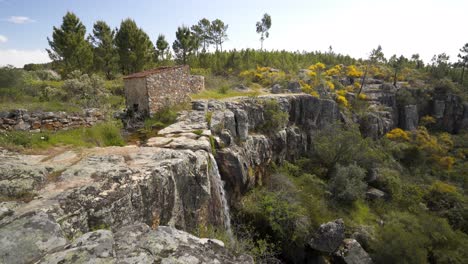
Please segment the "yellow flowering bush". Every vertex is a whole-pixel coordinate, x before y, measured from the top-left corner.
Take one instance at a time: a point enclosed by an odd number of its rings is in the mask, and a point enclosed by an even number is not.
[[[361,77],[363,74],[363,72],[358,69],[355,65],[351,65],[346,68],[346,74],[348,77],[357,78]]]
[[[455,159],[452,157],[448,156],[444,156],[444,157],[437,158],[435,159],[438,165],[443,168],[447,170],[451,170],[455,162]]]
[[[324,64],[320,62],[319,62],[315,64],[308,67],[310,68],[307,68],[311,71],[320,71],[326,68],[325,64]]]
[[[345,90],[339,90],[335,93],[340,96],[345,96],[347,91]]]
[[[335,84],[334,86],[333,82],[327,80],[326,82],[325,80],[325,84],[331,89],[329,90],[334,90],[335,88]]]
[[[342,72],[343,66],[341,65],[335,65],[335,66],[327,70],[325,73],[327,76],[338,76],[342,74]]]
[[[410,140],[409,133],[399,128],[395,128],[386,134],[386,137],[391,140],[400,141],[408,141]]]
[[[358,95],[358,99],[362,100],[366,100],[367,99],[367,95],[366,95],[363,93],[362,93]]]
[[[434,117],[427,115],[425,116],[423,116],[420,121],[421,125],[425,126],[430,125],[436,123],[436,121]]]
[[[347,99],[346,98],[346,97],[339,95],[338,95],[336,100],[338,104],[339,104],[345,107],[349,107],[349,103]]]
[[[361,85],[361,83],[359,82],[354,82],[353,86],[354,88],[355,89],[359,89]]]

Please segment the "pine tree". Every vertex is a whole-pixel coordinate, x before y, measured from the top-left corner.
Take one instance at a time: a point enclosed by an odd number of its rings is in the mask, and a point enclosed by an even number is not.
[[[97,21],[94,25],[93,30],[93,34],[90,38],[92,43],[94,47],[94,66],[96,70],[104,73],[107,79],[112,79],[113,76],[118,67],[118,55],[117,50],[115,46],[115,31],[110,28],[104,21]]]
[[[401,71],[403,68],[406,61],[407,61],[405,57],[401,55],[402,56],[398,57],[395,55],[393,55],[389,60],[389,62],[390,66],[394,69],[393,84],[395,87],[398,79],[398,75]]]
[[[89,42],[85,39],[86,29],[85,27],[78,17],[74,13],[68,12],[63,18],[62,26],[61,24],[60,28],[53,27],[52,40],[48,38],[47,39],[51,49],[46,49],[51,59],[52,59],[63,76],[67,75],[74,70],[79,70],[83,72],[90,72],[93,62],[93,55],[92,48]]]
[[[461,77],[460,84],[462,84],[463,85],[465,70],[468,66],[468,43],[466,43],[460,50],[460,52],[462,53],[458,54],[459,62],[458,60],[458,65],[462,67]]]
[[[227,23],[225,26],[224,22],[219,19],[217,19],[211,22],[211,38],[216,46],[216,51],[218,51],[218,46],[220,49],[222,53],[222,45],[228,38],[227,33],[228,27]]]
[[[176,32],[176,39],[173,44],[172,47],[178,60],[184,64],[188,63],[187,62],[188,56],[190,56],[195,49],[199,46],[199,43],[197,39],[192,33],[188,27],[183,26],[178,28]]]
[[[212,36],[212,27],[211,23],[208,19],[204,18],[197,23],[197,25],[193,25],[191,28],[193,36],[194,35],[199,39],[202,50],[202,54],[203,53],[207,52],[209,45],[214,44],[214,42]]]
[[[128,74],[144,70],[152,66],[155,50],[154,46],[149,37],[141,28],[138,28],[134,20],[130,19],[122,21],[119,29],[116,34],[116,44],[119,56],[119,63],[123,74]]]
[[[269,30],[271,27],[272,23],[271,16],[266,13],[265,13],[263,17],[260,21],[256,23],[256,32],[262,35],[261,36],[260,40],[261,42],[261,50],[263,50],[263,41],[267,38],[269,37]]]
[[[168,48],[169,44],[166,40],[164,35],[160,34],[156,42],[157,54],[157,59],[163,61],[164,61],[165,57],[165,54]]]

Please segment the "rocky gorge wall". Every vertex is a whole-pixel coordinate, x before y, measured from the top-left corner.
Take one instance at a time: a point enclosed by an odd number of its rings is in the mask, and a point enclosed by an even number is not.
[[[304,95],[277,96],[232,102],[198,101],[193,103],[194,110],[181,113],[176,123],[160,131],[157,137],[152,138],[143,146],[110,147],[85,150],[73,150],[48,156],[42,155],[26,155],[4,151],[0,154],[0,194],[2,202],[0,206],[0,259],[6,263],[28,263],[34,261],[46,263],[74,258],[104,259],[109,258],[121,261],[131,256],[141,255],[145,248],[150,247],[146,238],[122,253],[122,236],[135,236],[135,223],[146,230],[159,230],[159,226],[169,226],[193,232],[200,226],[224,226],[229,232],[230,224],[228,198],[234,199],[262,180],[264,168],[271,162],[298,157],[309,148],[314,131],[339,119],[338,106],[332,100],[323,100]],[[276,100],[284,111],[289,114],[289,123],[268,135],[259,134],[257,128],[266,122],[263,104],[264,100]],[[147,263],[175,256],[182,262],[185,258],[199,258],[204,256],[178,254],[176,249],[170,249],[171,254],[157,252],[137,263]],[[227,263],[253,263],[249,258],[238,259],[226,253],[220,253]],[[87,243],[111,248],[100,255],[81,246]],[[103,238],[98,243],[92,239]],[[213,251],[213,244],[207,247]],[[99,231],[108,229],[112,232]]]
[[[0,130],[13,131],[13,130],[20,131],[25,131],[38,132],[50,130],[52,131],[63,130],[80,127],[89,127],[97,123],[105,120],[105,116],[97,109],[86,109],[81,113],[52,112],[34,111],[31,112],[23,109],[18,109],[16,110],[0,112]]]
[[[415,130],[419,125],[422,118],[426,116],[431,116],[434,120],[433,128],[450,133],[457,133],[464,129],[468,129],[468,102],[464,102],[460,97],[445,89],[438,88],[431,90],[423,90],[409,87],[409,88],[396,87],[389,84],[378,82],[374,83],[370,79],[370,83],[364,86],[363,92],[366,96],[370,107],[363,116],[354,116],[352,122],[358,123],[362,134],[376,139],[381,137],[391,130],[397,127],[407,130]]]
[[[4,150],[0,152],[0,245],[0,260],[6,263],[56,263],[74,258],[89,261],[114,261],[126,263],[149,263],[174,260],[184,263],[203,262],[205,256],[217,256],[220,263],[253,263],[252,258],[232,256],[208,240],[199,240],[177,229],[193,232],[200,226],[215,226],[230,229],[229,203],[237,200],[247,191],[265,180],[266,170],[271,163],[297,159],[311,148],[314,136],[319,130],[338,121],[347,122],[347,117],[340,113],[338,105],[332,100],[320,99],[304,94],[274,95],[225,101],[203,100],[192,102],[193,110],[180,113],[177,122],[159,131],[157,136],[149,139],[141,146],[110,147],[68,151],[47,155],[25,155]],[[385,95],[377,94],[369,100],[386,103],[385,107],[377,108],[373,113],[380,123],[371,124],[377,136],[396,126],[399,118],[393,115],[399,111],[394,92],[390,90]],[[266,104],[270,100],[277,102],[280,109],[287,114],[287,123],[266,131],[262,129],[269,123]],[[152,236],[160,237],[156,242]]]

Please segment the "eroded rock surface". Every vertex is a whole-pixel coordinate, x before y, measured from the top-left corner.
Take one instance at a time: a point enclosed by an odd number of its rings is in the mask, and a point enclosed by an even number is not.
[[[345,237],[345,227],[344,223],[342,219],[337,219],[337,220],[320,225],[320,226],[313,236],[309,242],[309,246],[314,249],[323,252],[327,253],[331,253],[335,252],[342,243]]]

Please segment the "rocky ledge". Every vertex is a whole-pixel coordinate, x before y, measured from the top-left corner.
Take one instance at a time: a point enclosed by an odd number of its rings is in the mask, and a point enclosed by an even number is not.
[[[233,263],[252,262],[249,258],[239,258],[218,252],[213,243],[203,243],[185,233],[180,240],[184,242],[174,246],[173,242],[163,242],[163,237],[182,233],[171,228],[193,231],[198,227],[209,225],[225,227],[228,233],[230,229],[229,208],[226,196],[234,199],[262,180],[264,170],[269,162],[297,158],[310,147],[313,134],[319,129],[339,119],[340,114],[334,101],[318,99],[308,95],[287,95],[225,102],[211,101],[197,101],[193,103],[193,110],[181,113],[176,123],[160,131],[158,137],[149,139],[145,146],[114,147],[64,151],[50,155],[26,155],[4,151],[0,152],[0,196],[3,201],[0,205],[0,259],[6,263],[27,263],[38,260],[46,263],[71,262],[77,259],[91,259],[95,262],[143,263],[150,262],[175,263],[177,259],[185,263],[209,263],[208,258],[214,263]],[[259,129],[269,122],[264,104],[265,100],[275,100],[288,117],[287,123],[263,134]],[[199,242],[193,250],[186,248],[192,239]],[[201,250],[213,251],[217,257],[207,254],[200,254]],[[121,238],[135,239],[133,244]]]

